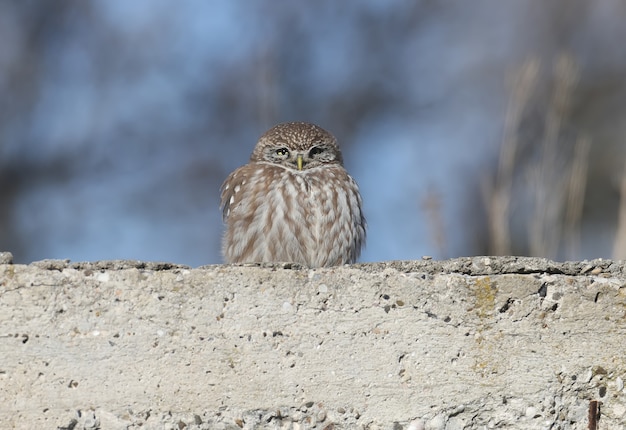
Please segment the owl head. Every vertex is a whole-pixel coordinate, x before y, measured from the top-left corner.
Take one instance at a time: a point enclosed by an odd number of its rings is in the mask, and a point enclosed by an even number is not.
[[[290,122],[276,125],[261,136],[250,158],[250,162],[265,162],[280,165],[286,168],[301,171],[327,165],[343,165],[343,158],[334,136],[325,130],[313,124],[302,122]]]

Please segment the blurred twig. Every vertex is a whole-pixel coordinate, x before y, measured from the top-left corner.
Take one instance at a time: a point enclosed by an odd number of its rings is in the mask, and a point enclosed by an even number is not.
[[[519,141],[518,137],[520,124],[524,110],[528,103],[536,83],[539,66],[538,60],[533,58],[525,62],[513,79],[513,90],[506,112],[503,137],[500,152],[497,176],[494,184],[484,190],[486,198],[490,233],[490,253],[494,255],[503,255],[511,253],[511,243],[509,222],[510,218],[510,206],[514,173],[515,169],[515,163]]]
[[[562,223],[561,219],[565,202],[564,196],[567,191],[566,180],[559,167],[562,163],[563,155],[562,149],[559,145],[559,136],[563,120],[568,116],[571,103],[571,96],[578,78],[577,68],[570,56],[563,53],[556,61],[554,72],[555,82],[555,89],[546,120],[545,130],[542,142],[541,155],[537,165],[531,168],[531,185],[534,197],[534,213],[530,221],[529,230],[529,248],[531,256],[554,257],[558,250],[562,232]]]
[[[578,78],[578,69],[572,58],[563,53],[555,62],[553,76],[555,85],[546,116],[542,135],[535,147],[539,156],[527,159],[525,166],[516,166],[520,159],[520,136],[528,134],[521,131],[526,111],[530,110],[531,98],[537,94],[539,63],[536,59],[527,60],[514,76],[512,92],[507,110],[495,184],[485,188],[490,234],[490,253],[497,255],[509,254],[513,252],[510,223],[512,210],[511,205],[515,195],[514,182],[523,169],[529,185],[520,190],[528,195],[516,196],[520,200],[529,196],[528,255],[555,258],[563,245],[564,237],[570,254],[574,256],[578,249],[578,237],[586,187],[590,141],[589,137],[582,137],[577,140],[571,157],[562,135],[563,124],[570,116],[571,100]],[[532,146],[533,139],[527,143]]]
[[[589,163],[588,159],[591,145],[591,140],[586,135],[577,139],[569,179],[565,220],[565,236],[568,242],[567,251],[570,259],[576,259],[580,248],[580,221],[582,217],[583,207],[586,189],[588,167]]]
[[[613,259],[622,260],[626,259],[626,164],[625,162],[621,177],[620,192],[620,201],[618,217],[618,222],[616,234],[613,249]]]
[[[442,205],[441,200],[441,194],[431,187],[421,201],[421,207],[426,216],[429,224],[433,242],[439,256],[446,256],[446,239]]]

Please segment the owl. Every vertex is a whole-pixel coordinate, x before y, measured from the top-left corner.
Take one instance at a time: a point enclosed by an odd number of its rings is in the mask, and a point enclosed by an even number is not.
[[[249,163],[231,173],[221,187],[221,207],[226,228],[223,240],[223,255],[227,263],[260,262],[294,262],[313,268],[353,263],[358,259],[366,237],[366,223],[362,208],[362,199],[357,184],[344,168],[342,154],[334,136],[318,126],[303,122],[277,124],[261,136],[252,153]]]

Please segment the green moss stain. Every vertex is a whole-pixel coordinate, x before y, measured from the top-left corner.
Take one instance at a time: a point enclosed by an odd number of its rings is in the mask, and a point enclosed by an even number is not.
[[[13,279],[15,276],[15,266],[11,264],[12,265],[4,265],[4,269],[2,273],[1,275],[0,273],[0,283],[2,285],[6,285],[6,281],[2,280],[1,278],[5,277],[9,279]]]
[[[498,353],[498,346],[500,335],[492,330],[497,289],[494,283],[489,277],[482,277],[474,280],[470,287],[474,296],[474,306],[471,311],[480,319],[476,323],[476,327],[477,331],[474,337],[476,344],[476,360],[474,366],[474,370],[482,377],[488,377],[489,375],[498,374],[499,370],[498,361],[493,359]]]
[[[621,299],[617,301],[618,305],[621,306],[623,312],[622,315],[622,319],[626,320],[626,285],[621,285],[617,293],[619,297]]]
[[[489,318],[493,313],[495,306],[496,292],[496,288],[491,281],[489,277],[475,279],[474,286],[475,306],[474,310],[481,319]]]

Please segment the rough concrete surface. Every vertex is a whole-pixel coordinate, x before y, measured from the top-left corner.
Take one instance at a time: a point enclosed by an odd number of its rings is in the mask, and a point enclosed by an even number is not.
[[[291,265],[207,266],[195,269],[169,264],[117,261],[88,263],[48,260],[26,265],[12,265],[10,254],[0,254],[0,428],[41,429],[449,429],[626,429],[626,265],[604,260],[558,263],[540,259],[509,257],[480,257],[438,261],[408,261],[367,264],[312,270]]]

